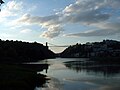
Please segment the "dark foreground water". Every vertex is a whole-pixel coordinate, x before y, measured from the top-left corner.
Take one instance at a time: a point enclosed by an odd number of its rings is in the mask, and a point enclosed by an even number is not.
[[[80,59],[72,58],[58,58],[56,59],[50,59],[38,62],[36,62],[36,64],[45,63],[50,64],[48,70],[44,70],[43,72],[39,72],[46,75],[51,79],[49,80],[48,80],[46,84],[42,87],[36,87],[35,90],[120,90],[120,66],[118,65],[91,65],[87,64],[87,66],[83,65],[81,65],[81,61],[87,60],[88,59],[78,58]],[[89,62],[88,60],[87,62]]]

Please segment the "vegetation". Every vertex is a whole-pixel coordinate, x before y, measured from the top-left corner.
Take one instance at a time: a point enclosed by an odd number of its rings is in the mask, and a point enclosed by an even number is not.
[[[37,65],[27,64],[23,64],[21,63],[27,62],[31,62],[45,59],[50,58],[54,58],[55,56],[55,54],[51,51],[49,50],[47,46],[43,46],[42,44],[36,42],[32,43],[19,41],[15,41],[11,40],[11,41],[8,40],[4,41],[0,39],[0,90],[35,90],[33,89],[37,86],[41,86],[46,82],[45,75],[39,74],[37,74],[37,71],[41,71],[48,68],[48,66],[47,64]]]
[[[51,58],[55,57],[55,54],[51,51],[49,50],[47,46],[43,46],[42,44],[36,42],[32,43],[19,41],[15,41],[11,40],[11,41],[8,40],[4,41],[0,40],[0,62],[4,62],[11,63],[15,62],[16,63],[27,62],[41,60],[49,58]]]
[[[97,42],[89,43],[89,42],[85,44],[78,44],[78,43],[75,45],[69,47],[61,53],[61,57],[120,57],[120,43],[119,41],[111,40],[104,40],[101,42]]]
[[[37,85],[41,86],[39,85],[43,86],[41,85],[44,84],[46,80],[45,77],[45,75],[40,75],[42,74],[37,75],[35,70],[33,69],[24,68],[14,64],[15,65],[11,64],[13,65],[9,64],[0,64],[0,90],[34,90],[35,86]]]

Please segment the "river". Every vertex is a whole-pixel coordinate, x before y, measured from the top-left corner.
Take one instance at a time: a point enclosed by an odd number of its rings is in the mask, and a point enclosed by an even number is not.
[[[118,64],[117,66],[115,65],[112,66],[108,65],[98,65],[86,66],[86,67],[81,65],[80,62],[88,60],[85,58],[58,58],[54,59],[49,59],[33,63],[36,64],[42,64],[42,63],[46,64],[50,64],[49,68],[48,69],[37,73],[41,73],[47,75],[49,79],[50,78],[43,87],[36,87],[35,90],[120,90],[120,67]]]

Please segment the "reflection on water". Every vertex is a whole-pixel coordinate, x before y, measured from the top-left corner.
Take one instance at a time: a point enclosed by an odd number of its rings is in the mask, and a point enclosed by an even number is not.
[[[46,61],[38,62],[36,63],[45,63],[50,64],[49,68],[46,74],[46,71],[40,72],[41,73],[45,74],[51,79],[43,86],[45,87],[39,88],[37,86],[35,90],[120,90],[120,66],[118,65],[103,64],[101,65],[95,62],[91,62],[81,58],[79,59],[70,59],[58,58],[56,59],[50,59]]]
[[[37,86],[35,90],[62,90],[63,85],[59,80],[59,79],[52,77],[51,76],[51,80],[47,82],[44,86],[45,87],[39,88]]]
[[[112,65],[107,63],[106,65],[106,63],[102,64],[97,63],[93,61],[92,62],[90,61],[82,62],[84,61],[67,61],[69,62],[65,62],[65,66],[72,70],[76,71],[77,73],[81,73],[79,72],[84,71],[88,74],[96,74],[94,75],[100,74],[104,76],[105,77],[110,77],[111,75],[111,77],[120,73],[120,65],[114,65],[116,64]],[[86,64],[87,62],[87,66]]]

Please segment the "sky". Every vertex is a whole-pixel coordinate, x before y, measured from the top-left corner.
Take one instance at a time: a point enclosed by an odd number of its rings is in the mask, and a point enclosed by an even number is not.
[[[92,42],[101,41],[104,39],[111,39],[120,41],[120,0],[3,0],[5,3],[0,6],[1,10],[0,15],[0,39],[5,40],[16,40],[30,42],[36,42],[44,44],[47,42],[60,46],[68,45],[72,45],[77,43],[81,43]],[[62,51],[66,48],[60,47],[50,47],[51,50],[57,53]]]

